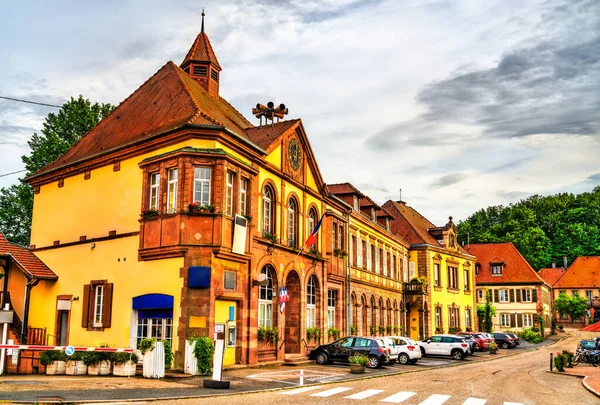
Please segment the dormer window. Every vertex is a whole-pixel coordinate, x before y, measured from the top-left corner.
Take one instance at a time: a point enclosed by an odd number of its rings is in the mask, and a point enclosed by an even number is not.
[[[196,76],[207,76],[207,67],[205,66],[200,66],[197,65],[193,66],[193,75]]]
[[[359,201],[357,196],[354,196],[354,210],[357,211],[359,210]]]
[[[219,72],[215,70],[211,70],[211,78],[217,82],[219,81]]]
[[[492,263],[491,265],[492,275],[495,276],[501,276],[502,274],[503,268],[503,264],[499,263]]]
[[[390,219],[388,218],[386,218],[386,230],[389,231],[390,231]]]
[[[481,268],[481,265],[480,264],[476,264],[475,267],[476,277],[479,273]]]
[[[371,208],[371,218],[374,223],[376,220],[376,212],[374,208]]]

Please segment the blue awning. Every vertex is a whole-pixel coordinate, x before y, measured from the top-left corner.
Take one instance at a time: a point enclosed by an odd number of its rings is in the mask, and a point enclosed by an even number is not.
[[[160,309],[173,309],[174,301],[173,296],[162,294],[148,294],[132,298],[132,308],[137,310]]]

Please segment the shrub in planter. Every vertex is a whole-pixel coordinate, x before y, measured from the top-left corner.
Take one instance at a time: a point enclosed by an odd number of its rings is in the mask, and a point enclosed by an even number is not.
[[[564,366],[569,368],[573,367],[573,364],[572,364],[574,357],[575,356],[573,352],[567,350],[563,350],[562,353],[562,355],[564,359]]]
[[[355,353],[349,356],[348,360],[350,364],[350,371],[353,373],[364,373],[369,361],[367,356],[359,353]]]
[[[328,337],[333,339],[336,340],[339,338],[340,334],[340,330],[334,327],[330,327],[328,330]]]
[[[555,368],[560,372],[564,372],[565,363],[565,359],[564,356],[557,352],[556,355],[553,360]]]
[[[212,363],[214,351],[214,345],[212,339],[208,337],[199,337],[193,338],[187,340],[195,340],[195,345],[193,353],[195,358],[197,359],[198,371],[200,375],[209,375],[212,371]]]
[[[66,370],[66,362],[67,358],[66,354],[62,351],[57,350],[43,351],[40,356],[40,364],[46,366],[46,374],[50,375],[61,374],[65,374]]]
[[[489,342],[488,348],[490,352],[490,354],[496,354],[498,349],[498,344],[497,344],[494,342],[490,343]]]
[[[74,352],[72,355],[67,357],[67,361],[66,365],[65,374],[70,375],[85,375],[87,372],[87,367],[82,360],[84,352]]]
[[[136,366],[138,359],[137,355],[134,353],[117,352],[119,353],[114,353],[111,357],[113,364],[113,375],[118,376],[135,376],[136,370]]]
[[[88,375],[109,375],[110,373],[111,358],[113,357],[114,353],[90,351],[92,352],[84,352],[82,358],[84,363],[88,368]]]
[[[163,339],[162,341],[164,348],[164,357],[165,363],[164,370],[167,371],[171,368],[174,356],[173,353],[172,348],[169,342]],[[147,338],[140,341],[138,348],[143,354],[154,349],[157,340],[153,338]]]
[[[376,326],[372,325],[370,327],[370,334],[373,336],[377,335],[376,334],[377,329]]]

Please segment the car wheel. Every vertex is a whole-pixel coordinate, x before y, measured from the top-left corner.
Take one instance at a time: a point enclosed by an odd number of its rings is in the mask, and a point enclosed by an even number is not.
[[[460,360],[464,358],[465,357],[461,350],[457,349],[453,349],[451,353],[452,358],[456,360]]]
[[[328,357],[326,353],[321,352],[317,354],[316,361],[319,364],[326,364],[328,361]]]
[[[503,342],[501,345],[502,348],[504,349],[508,349],[510,347],[508,342]]]
[[[426,352],[424,348],[422,347],[420,347],[420,352],[421,350],[422,357],[426,356]]]
[[[369,368],[378,368],[380,365],[380,360],[378,357],[371,355],[373,356],[369,356],[369,360],[368,365]]]
[[[408,364],[410,360],[409,356],[405,353],[401,353],[399,356],[398,361],[401,364]]]

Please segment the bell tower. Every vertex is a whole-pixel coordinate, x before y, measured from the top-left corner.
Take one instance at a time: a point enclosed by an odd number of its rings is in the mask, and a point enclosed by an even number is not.
[[[203,9],[201,14],[202,18],[201,31],[195,40],[180,66],[184,71],[201,84],[204,89],[211,95],[215,97],[219,97],[219,84],[221,67],[215,55],[208,37],[205,32],[204,27],[204,20],[205,14]]]

